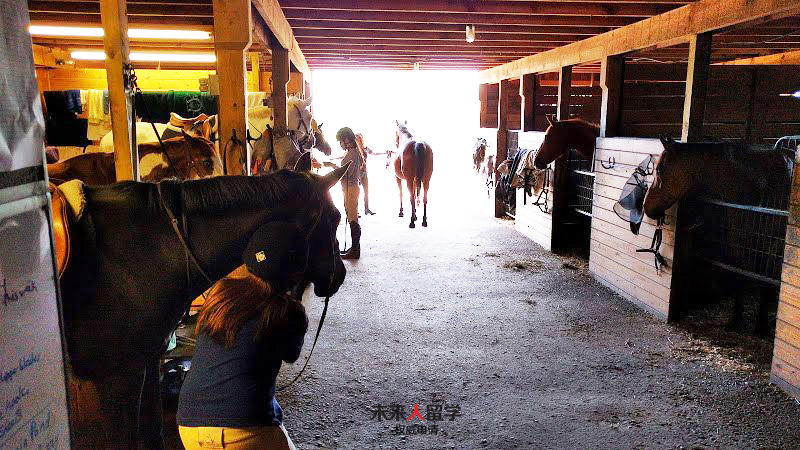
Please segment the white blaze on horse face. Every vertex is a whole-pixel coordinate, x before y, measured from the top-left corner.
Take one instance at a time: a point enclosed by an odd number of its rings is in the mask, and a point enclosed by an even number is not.
[[[165,169],[169,167],[169,164],[162,153],[149,153],[141,158],[139,165],[140,178],[143,178],[149,175],[154,169],[159,168]]]

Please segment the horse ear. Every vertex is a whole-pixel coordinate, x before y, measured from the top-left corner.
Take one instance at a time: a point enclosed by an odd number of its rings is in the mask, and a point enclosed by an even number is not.
[[[311,170],[312,166],[311,156],[311,152],[304,152],[299,158],[296,162],[293,169],[296,172],[307,172]]]
[[[352,161],[348,161],[345,165],[341,167],[334,170],[326,175],[322,177],[322,185],[325,190],[332,188],[343,176],[352,163]]]
[[[554,116],[549,115],[545,115],[547,121],[549,125],[549,126],[553,126],[557,121],[556,121]]]
[[[674,143],[674,142],[671,138],[661,137],[660,139],[665,150],[671,149]]]
[[[400,126],[400,123],[397,119],[396,121],[396,125],[399,126]]]
[[[181,132],[183,137],[186,141],[189,141],[194,140],[194,137],[185,131],[185,129],[181,128]]]
[[[303,103],[306,108],[310,106],[312,103],[313,96],[308,96],[303,102]]]

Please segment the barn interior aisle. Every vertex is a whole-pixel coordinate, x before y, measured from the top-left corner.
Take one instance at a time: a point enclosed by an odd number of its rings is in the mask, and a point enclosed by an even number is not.
[[[435,184],[429,206],[430,227],[409,230],[407,220],[398,218],[392,202],[372,200],[380,214],[363,218],[362,258],[356,263],[347,262],[348,275],[339,292],[333,297],[320,340],[306,375],[296,385],[277,395],[285,409],[287,429],[300,448],[588,448],[600,443],[608,448],[697,446],[794,448],[800,445],[800,406],[768,382],[768,367],[756,370],[701,343],[651,317],[593,280],[580,260],[558,257],[522,240],[515,230],[485,213],[489,205],[477,176],[464,170],[461,185]],[[445,409],[441,422],[410,420],[416,403],[423,418],[429,405],[457,406],[460,415],[449,417]],[[305,302],[311,321],[305,351],[306,355],[323,306],[319,298],[306,296]],[[284,384],[300,369],[297,363],[280,374]],[[400,420],[392,419],[392,403],[404,408]],[[409,427],[422,424],[428,434],[410,434]],[[437,425],[437,435],[430,435],[431,426]],[[402,426],[406,436],[393,434]],[[469,198],[470,203],[446,199]],[[382,409],[380,422],[374,412]]]

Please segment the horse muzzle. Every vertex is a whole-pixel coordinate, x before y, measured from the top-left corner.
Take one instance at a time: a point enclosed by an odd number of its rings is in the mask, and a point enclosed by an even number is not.
[[[346,269],[340,259],[337,263],[332,276],[314,280],[314,292],[317,297],[328,297],[335,294],[343,283],[346,275]]]

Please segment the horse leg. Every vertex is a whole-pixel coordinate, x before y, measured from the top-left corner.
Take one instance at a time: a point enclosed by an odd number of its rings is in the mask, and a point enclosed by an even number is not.
[[[412,214],[410,223],[409,228],[415,228],[415,221],[417,220],[416,211],[416,193],[414,189],[413,182],[413,178],[412,181],[407,180],[406,184],[409,190],[412,210]]]
[[[163,422],[162,407],[159,378],[160,372],[160,363],[159,358],[155,358],[147,364],[143,387],[141,393],[139,405],[138,435],[143,447],[149,449],[165,449],[163,439]]]
[[[770,307],[775,299],[779,298],[779,288],[771,285],[763,285],[759,291],[758,314],[755,329],[755,334],[764,337],[768,336],[772,330],[770,326],[769,315]]]
[[[141,394],[146,371],[141,368],[123,368],[117,373],[96,383],[98,396],[105,419],[106,442],[108,448],[129,449],[137,449],[138,413]]]
[[[400,208],[399,217],[404,217],[403,211],[402,192],[402,179],[396,176],[396,180],[398,185],[400,204]]]
[[[423,213],[422,226],[427,228],[427,195],[429,187],[429,180],[425,181],[423,181]]]

